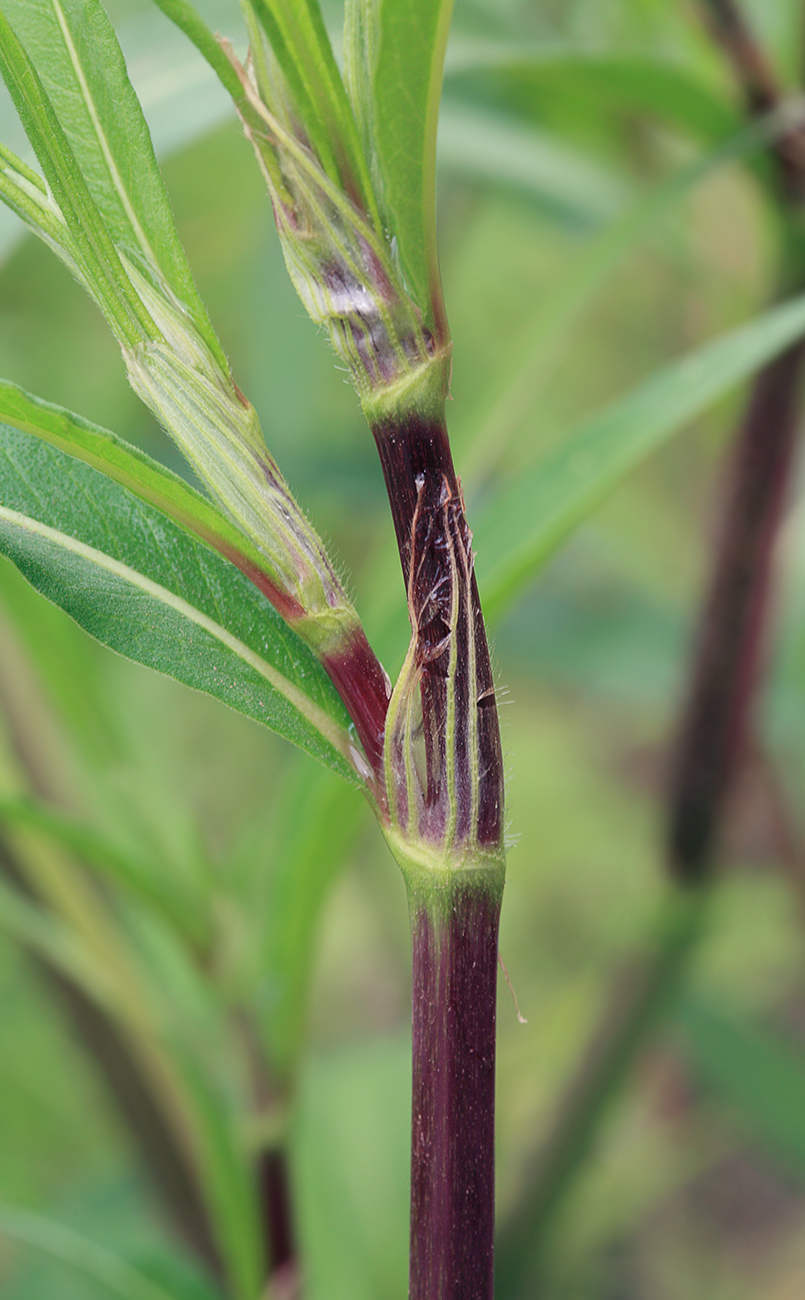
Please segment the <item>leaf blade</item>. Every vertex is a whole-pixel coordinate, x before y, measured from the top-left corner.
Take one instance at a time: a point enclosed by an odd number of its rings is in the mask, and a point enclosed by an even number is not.
[[[436,247],[435,188],[436,134],[445,52],[454,0],[355,0],[348,12],[348,25],[356,35],[346,46],[352,51],[348,79],[359,118],[369,119],[382,177],[384,212],[397,239],[402,267],[415,301],[425,313],[425,321],[441,338],[447,337]],[[375,38],[365,41],[360,34],[374,28]]]
[[[124,1259],[62,1224],[25,1210],[5,1204],[0,1204],[0,1232],[20,1242],[44,1251],[102,1284],[112,1294],[123,1300],[175,1300],[174,1296]]]
[[[60,606],[96,638],[124,655],[211,695],[281,734],[352,781],[346,715],[333,687],[313,655],[239,571],[187,535],[171,521],[93,469],[19,431],[0,425],[0,482],[4,504],[0,510],[0,548],[44,595]]]
[[[0,419],[23,432],[31,434],[102,472],[112,480],[162,512],[188,532],[232,562],[266,595],[272,588],[272,583],[259,550],[207,499],[180,478],[137,448],[73,412],[43,401],[8,381],[0,380]]]
[[[55,114],[68,136],[85,181],[117,249],[159,273],[179,300],[187,306],[204,338],[219,363],[226,363],[202,302],[175,227],[167,192],[156,162],[149,130],[129,77],[115,32],[99,0],[3,0],[3,9],[39,73]]]
[[[664,369],[584,426],[529,471],[504,486],[478,514],[475,536],[479,552],[478,573],[486,610],[494,619],[526,586],[563,539],[594,510],[633,468],[711,403],[793,343],[805,332],[805,298],[768,310],[746,326],[714,341]]]

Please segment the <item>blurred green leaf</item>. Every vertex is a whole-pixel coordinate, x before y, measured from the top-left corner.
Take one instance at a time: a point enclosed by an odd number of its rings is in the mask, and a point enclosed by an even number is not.
[[[553,42],[536,45],[464,40],[451,46],[445,70],[445,93],[475,103],[486,103],[515,114],[533,124],[542,122],[558,103],[576,104],[592,119],[601,114],[614,113],[652,116],[711,144],[733,133],[741,123],[735,108],[680,62],[644,55],[625,54],[615,50],[586,50]]]
[[[314,948],[323,909],[337,873],[343,870],[362,818],[363,804],[357,797],[346,797],[342,785],[309,764],[297,764],[282,792],[281,805],[273,809],[274,848],[269,871],[264,871],[265,883],[261,905],[260,947],[258,955],[259,1003],[265,1040],[273,1070],[279,1079],[291,1078],[303,1043],[306,1025],[306,1003],[314,961]]]
[[[64,923],[45,911],[18,890],[0,879],[0,926],[24,949],[29,949],[100,1002],[104,1003],[107,992],[107,983],[97,962]]]
[[[209,1064],[203,1066],[189,1053],[176,1044],[173,1052],[191,1096],[198,1128],[198,1156],[216,1235],[233,1292],[232,1300],[254,1300],[260,1293],[264,1271],[263,1252],[255,1180],[243,1128],[243,1100],[232,1090],[221,1086]]]
[[[0,425],[0,480],[4,505],[0,510],[0,546],[35,587],[74,617],[87,631],[120,653],[212,695],[291,740],[348,779],[353,779],[349,761],[349,739],[343,707],[323,670],[305,646],[239,571],[193,540],[169,520],[90,467],[18,431]]]
[[[664,224],[696,190],[726,167],[763,149],[768,141],[764,128],[752,124],[732,136],[720,147],[695,159],[632,203],[601,235],[584,247],[554,291],[536,305],[532,321],[519,345],[513,343],[504,367],[493,373],[489,401],[479,403],[461,442],[469,443],[460,456],[465,488],[492,471],[521,432],[531,428],[530,416],[549,377],[569,347],[581,320],[598,295],[629,258],[665,228]]]
[[[0,1232],[11,1239],[46,1252],[103,1285],[110,1294],[124,1300],[185,1300],[180,1292],[167,1290],[122,1258],[60,1223],[16,1207],[0,1204]],[[213,1300],[215,1293],[209,1290],[209,1297]]]
[[[298,1178],[301,1245],[308,1264],[309,1300],[399,1300],[405,1292],[408,1201],[410,1087],[410,1041],[407,1036],[356,1045],[335,1055],[313,1057],[306,1065],[293,1141]]]
[[[29,798],[15,797],[0,793],[0,824],[35,829],[120,886],[134,897],[154,908],[189,938],[199,938],[198,925],[186,892],[182,890],[173,874],[165,872],[162,864],[142,862],[122,851],[105,836],[56,810]]]
[[[763,313],[748,325],[709,344],[658,373],[579,430],[532,469],[501,485],[476,515],[475,537],[479,553],[478,570],[485,608],[493,618],[527,586],[555,548],[621,482],[632,469],[713,402],[797,340],[805,330],[805,300],[799,299]]]
[[[695,1077],[726,1105],[748,1132],[757,1136],[779,1161],[800,1178],[805,1177],[805,1054],[788,1043],[779,1035],[744,1022],[688,991],[674,1005],[672,1016],[674,1026],[680,1035]]]
[[[435,201],[436,136],[445,49],[452,11],[452,0],[350,0],[347,9],[345,49],[348,82],[358,118],[363,122],[367,146],[377,153],[377,166],[381,176],[384,213],[398,244],[401,265],[413,296],[431,327],[443,312],[436,248]]]
[[[444,107],[439,120],[439,163],[442,168],[488,184],[524,193],[564,219],[583,226],[596,225],[612,219],[620,212],[628,195],[628,186],[602,166],[552,135],[521,124],[496,112],[449,104]]]

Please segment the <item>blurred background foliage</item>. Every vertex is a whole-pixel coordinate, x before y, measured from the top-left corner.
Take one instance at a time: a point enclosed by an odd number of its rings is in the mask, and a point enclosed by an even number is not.
[[[166,1012],[165,1036],[191,1048],[222,1112],[240,1136],[251,1124],[289,1121],[294,1183],[311,1300],[402,1300],[406,1274],[409,1095],[409,958],[404,886],[366,808],[310,760],[216,703],[100,650],[53,608],[43,606],[4,561],[0,574],[0,656],[5,737],[0,755],[0,812],[7,836],[31,836],[44,853],[65,853],[63,838],[21,818],[19,796],[38,795],[99,838],[97,879],[121,954]],[[750,167],[715,164],[628,237],[607,275],[582,275],[592,249],[657,186],[731,137],[741,120],[738,96],[693,4],[653,0],[458,0],[446,85],[440,180],[440,233],[446,296],[455,343],[451,428],[468,495],[481,504],[500,476],[519,474],[585,418],[677,356],[755,315],[771,298],[776,271],[776,221]],[[499,1218],[504,1224],[616,981],[649,943],[664,888],[661,837],[663,778],[719,509],[719,470],[744,397],[734,392],[644,464],[572,538],[492,631],[509,768],[510,863],[500,946],[528,1024],[522,1025],[501,982],[498,1081]],[[546,1300],[793,1300],[805,1291],[805,862],[801,807],[805,776],[805,515],[795,499],[781,540],[768,685],[756,713],[755,739],[733,799],[708,925],[680,989],[619,1093],[553,1224],[544,1260]],[[371,639],[394,677],[407,645],[405,610],[380,473],[354,397],[291,290],[251,152],[196,57],[145,0],[109,3],[154,131],[184,242],[239,384],[259,409],[270,446],[296,493],[340,557]],[[48,953],[0,895],[0,1200],[55,1220],[133,1261],[166,1295],[201,1300],[215,1294],[176,1239],[64,1006],[29,950]],[[116,347],[96,310],[43,247],[7,228],[0,278],[0,375],[109,427],[180,469],[170,446],[127,387]],[[0,1287],[6,1300],[93,1300],[117,1293],[47,1253],[22,1247],[0,1236]],[[746,9],[790,86],[801,76],[803,14],[798,0],[747,0]],[[111,863],[117,852],[176,903],[188,932],[163,919]],[[262,1111],[249,1076],[249,1034],[276,1071],[282,1103]],[[237,34],[236,5],[200,5],[219,29]]]

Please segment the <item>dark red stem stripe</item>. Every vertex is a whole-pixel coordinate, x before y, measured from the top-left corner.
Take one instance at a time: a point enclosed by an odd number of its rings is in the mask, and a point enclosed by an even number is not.
[[[440,499],[450,502],[452,528],[457,536],[466,526],[460,482],[455,472],[444,419],[408,411],[375,422],[372,427],[385,480],[409,602],[409,616],[424,651],[430,643],[444,638],[450,629],[440,625],[438,591],[450,591],[449,540],[444,530],[440,536],[435,520]],[[470,756],[480,781],[477,842],[487,848],[500,849],[503,835],[503,769],[501,744],[492,670],[482,611],[470,551],[469,614],[473,630],[474,662],[470,665],[466,651],[458,656],[458,687],[466,696],[466,711],[477,709],[476,753]],[[433,749],[442,748],[446,738],[445,679],[447,656],[422,662],[421,693],[424,735],[434,740]],[[412,585],[412,552],[418,518],[421,532],[429,534],[427,559],[415,557],[418,572]],[[444,770],[444,759],[428,754],[428,780],[433,785],[435,772]],[[467,693],[471,679],[478,696],[473,701]],[[417,583],[426,585],[416,599],[412,595]],[[428,628],[427,609],[433,617]],[[465,533],[471,547],[471,532]]]
[[[363,631],[359,629],[355,632],[346,646],[336,654],[322,655],[322,664],[333,682],[355,727],[356,734],[362,745],[372,771],[378,776],[382,769],[384,730],[390,692],[388,680]]]
[[[493,1300],[495,1027],[498,929],[500,896],[486,889],[459,887],[450,906],[432,905],[412,899],[413,970],[413,1073],[410,1300]]]
[[[695,671],[674,757],[669,805],[669,844],[672,869],[682,881],[694,882],[705,872],[726,795],[745,733],[748,713],[759,669],[768,604],[774,545],[784,507],[795,445],[799,391],[805,348],[802,342],[780,356],[758,376],[731,463],[721,542],[701,625]]]
[[[288,1280],[296,1274],[297,1262],[292,1222],[292,1205],[286,1152],[280,1148],[273,1148],[262,1152],[259,1161],[259,1191],[264,1221],[264,1237],[269,1253],[269,1274],[271,1278]]]

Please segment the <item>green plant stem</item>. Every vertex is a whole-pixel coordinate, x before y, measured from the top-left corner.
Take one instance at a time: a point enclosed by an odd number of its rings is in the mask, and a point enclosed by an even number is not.
[[[550,1133],[527,1182],[527,1190],[500,1235],[497,1249],[499,1293],[508,1300],[534,1300],[543,1268],[545,1246],[569,1192],[588,1158],[610,1107],[633,1070],[634,1064],[674,996],[691,955],[704,931],[709,893],[707,889],[674,890],[660,915],[651,952],[619,975],[608,995],[607,1002],[552,1124]]]

